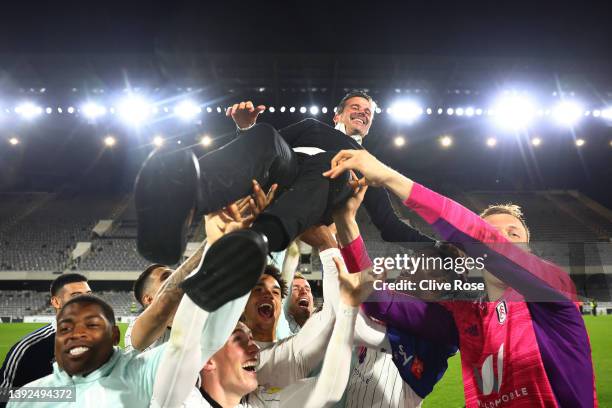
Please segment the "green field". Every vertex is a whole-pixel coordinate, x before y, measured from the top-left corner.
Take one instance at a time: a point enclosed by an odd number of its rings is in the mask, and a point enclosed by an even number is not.
[[[590,337],[595,368],[598,398],[600,407],[612,407],[612,316],[600,316],[595,318],[591,316],[584,316]],[[431,395],[425,400],[424,407],[463,407],[464,405],[459,356],[455,356],[449,360],[449,369],[441,381],[436,387]],[[18,339],[42,325],[33,323],[16,323],[14,324],[0,324],[0,361],[4,362],[4,357],[10,348]],[[123,345],[123,335],[127,326],[126,324],[120,324],[122,336],[121,345]]]

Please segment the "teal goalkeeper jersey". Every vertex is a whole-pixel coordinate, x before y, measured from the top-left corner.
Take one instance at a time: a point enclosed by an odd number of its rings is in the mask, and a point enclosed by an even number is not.
[[[133,351],[128,352],[115,348],[110,360],[98,369],[86,376],[71,376],[61,369],[54,362],[54,373],[25,385],[23,389],[30,387],[74,387],[74,394],[77,400],[73,402],[64,402],[54,401],[42,402],[34,399],[17,401],[11,400],[6,408],[19,408],[30,407],[34,408],[91,407],[99,408],[106,407],[117,407],[144,408],[149,407],[156,373],[166,345],[162,345],[144,353]]]

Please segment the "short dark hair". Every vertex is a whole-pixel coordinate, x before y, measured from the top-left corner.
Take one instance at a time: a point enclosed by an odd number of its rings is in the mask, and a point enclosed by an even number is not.
[[[139,276],[134,283],[133,288],[134,296],[137,301],[144,307],[143,301],[143,297],[150,283],[149,277],[155,269],[160,268],[167,268],[167,266],[162,264],[152,264],[147,267]]]
[[[86,282],[89,280],[85,276],[77,273],[66,273],[68,274],[63,274],[57,277],[51,284],[50,288],[51,296],[57,296],[59,292],[66,284],[78,282]]]
[[[349,99],[355,97],[359,97],[363,98],[367,100],[375,105],[376,103],[371,96],[366,93],[365,91],[359,90],[352,90],[343,97],[340,101],[336,107],[336,114],[341,114],[343,111],[348,100]]]
[[[285,298],[288,293],[288,286],[286,281],[282,277],[279,269],[272,265],[267,265],[264,270],[263,274],[272,276],[278,283],[281,289],[281,298]]]
[[[72,298],[67,302],[63,306],[58,314],[59,317],[63,312],[69,305],[77,303],[94,304],[98,305],[102,310],[103,314],[112,325],[116,325],[115,315],[113,309],[107,302],[100,298],[96,296],[92,295],[83,295]]]

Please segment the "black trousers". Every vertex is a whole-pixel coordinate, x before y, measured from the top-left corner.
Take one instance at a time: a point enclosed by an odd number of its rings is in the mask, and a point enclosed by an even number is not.
[[[199,159],[200,173],[200,190],[198,200],[198,212],[208,213],[218,210],[242,197],[252,194],[252,180],[256,179],[266,191],[273,183],[278,183],[279,187],[275,200],[259,217],[252,228],[265,234],[268,238],[271,252],[285,249],[289,243],[310,226],[323,223],[330,224],[333,210],[344,203],[351,194],[351,188],[347,185],[348,174],[333,180],[323,177],[322,173],[330,168],[330,162],[336,152],[326,152],[311,156],[295,153],[272,126],[265,124],[258,124],[222,148],[205,155]]]

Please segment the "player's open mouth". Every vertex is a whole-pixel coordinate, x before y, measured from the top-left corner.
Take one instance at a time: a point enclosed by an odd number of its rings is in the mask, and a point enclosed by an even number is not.
[[[310,304],[309,300],[306,298],[300,298],[298,301],[298,306],[301,307],[308,308],[308,307]]]
[[[361,125],[365,126],[367,124],[367,120],[365,118],[361,117],[351,117],[351,121],[360,123]]]
[[[76,357],[83,355],[85,352],[89,351],[89,348],[84,346],[79,346],[70,349],[69,352],[70,355]]]
[[[258,306],[258,314],[263,317],[266,318],[272,318],[274,313],[274,308],[272,304],[266,303],[264,303]]]
[[[246,371],[251,372],[255,372],[256,364],[257,366],[257,361],[255,360],[250,360],[245,363],[242,364],[242,368]]]

